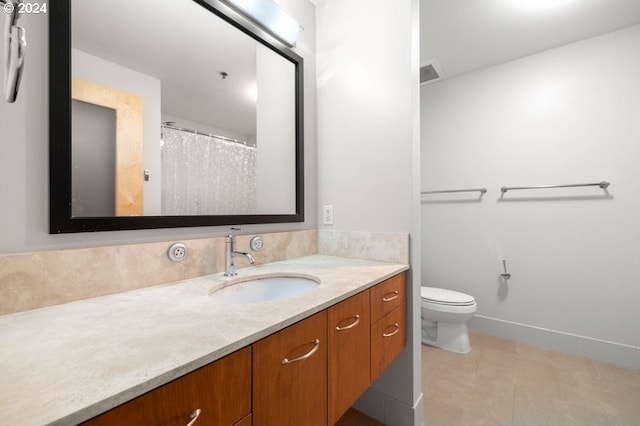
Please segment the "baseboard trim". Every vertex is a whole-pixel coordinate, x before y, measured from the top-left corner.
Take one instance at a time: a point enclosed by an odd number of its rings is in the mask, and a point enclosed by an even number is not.
[[[576,335],[555,330],[536,327],[479,315],[475,315],[469,322],[469,331],[490,335],[573,355],[581,356],[600,361],[640,370],[640,347],[633,346]]]
[[[388,426],[421,426],[423,423],[424,410],[423,393],[421,392],[413,407],[401,402],[379,390],[373,387],[369,387],[356,403],[352,406],[357,410],[378,421]]]

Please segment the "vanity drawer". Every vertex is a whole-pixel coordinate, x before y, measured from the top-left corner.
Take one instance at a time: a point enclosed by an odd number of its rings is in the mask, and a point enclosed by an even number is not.
[[[250,414],[251,408],[251,348],[247,347],[151,391],[83,423],[92,426],[103,425],[107,426],[132,425],[187,425],[198,413],[198,418],[193,424],[212,425],[233,425]]]
[[[327,309],[328,325],[328,374],[329,424],[333,425],[364,392],[369,386],[371,382],[370,377],[370,296],[369,291],[365,290]]]
[[[374,323],[397,307],[404,303],[405,299],[405,294],[406,272],[402,273],[390,278],[371,288],[370,294],[371,298],[371,323]]]
[[[403,303],[371,326],[371,381],[373,382],[391,363],[404,349],[406,342],[406,304]]]
[[[253,422],[252,421],[252,415],[251,413],[238,422],[233,425],[234,426],[252,426]]]
[[[325,310],[273,334],[253,344],[253,405],[252,414],[254,426],[282,426],[327,425],[327,315]]]

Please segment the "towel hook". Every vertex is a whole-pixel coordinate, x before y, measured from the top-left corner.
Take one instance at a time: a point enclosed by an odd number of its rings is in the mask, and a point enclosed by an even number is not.
[[[17,26],[17,22],[19,17],[19,5],[23,0],[0,0],[2,6],[5,14],[4,43],[4,73],[5,83],[4,88],[6,101],[12,104],[16,100],[20,84],[24,62],[24,58],[26,47],[26,37],[24,28]]]

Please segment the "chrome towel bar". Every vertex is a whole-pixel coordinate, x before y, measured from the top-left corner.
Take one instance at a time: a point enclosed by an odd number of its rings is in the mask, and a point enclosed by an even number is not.
[[[603,189],[606,189],[610,184],[610,182],[604,181],[597,183],[576,184],[556,185],[546,185],[534,186],[512,187],[507,187],[505,186],[501,187],[501,192],[505,193],[510,190],[540,189],[558,188],[577,187],[598,186]]]
[[[421,194],[432,194],[447,193],[451,193],[472,192],[481,192],[479,193],[484,194],[487,192],[487,188],[483,187],[484,188],[470,189],[462,189],[446,190],[426,191],[422,191]]]

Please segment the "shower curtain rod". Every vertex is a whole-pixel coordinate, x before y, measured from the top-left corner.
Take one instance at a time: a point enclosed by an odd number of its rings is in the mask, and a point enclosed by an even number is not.
[[[472,192],[481,192],[479,193],[484,194],[487,192],[487,188],[481,187],[483,188],[471,189],[464,189],[446,190],[426,191],[422,191],[421,194],[432,194],[447,193],[451,193]]]
[[[599,187],[605,190],[610,184],[610,182],[604,181],[597,183],[576,184],[556,185],[546,185],[534,186],[512,187],[507,187],[505,186],[501,187],[501,192],[505,193],[510,190],[538,189],[560,188],[575,187],[600,186]]]
[[[161,122],[161,127],[185,132],[200,135],[206,136],[223,140],[229,142],[245,145],[246,146],[255,148],[254,146],[248,145],[246,141],[240,141],[236,139],[218,135],[207,133],[201,132],[193,129],[183,128],[175,126],[175,124],[170,124],[173,122]]]

